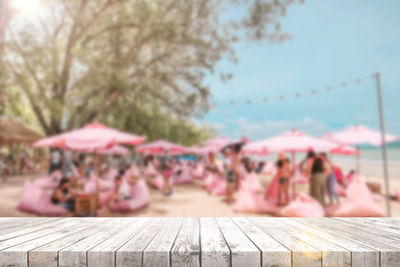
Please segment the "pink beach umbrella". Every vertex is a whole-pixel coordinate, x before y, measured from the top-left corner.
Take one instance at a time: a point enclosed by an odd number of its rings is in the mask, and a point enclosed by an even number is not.
[[[129,150],[123,146],[115,145],[114,146],[108,149],[101,149],[97,152],[101,155],[127,155],[129,154]]]
[[[223,147],[226,144],[231,141],[229,138],[225,137],[220,137],[213,139],[206,142],[204,144],[205,147],[217,147],[219,149]]]
[[[354,145],[369,144],[374,146],[378,146],[382,145],[381,132],[373,130],[365,126],[353,126],[342,131],[335,133],[329,135],[329,139],[340,144],[345,145]],[[386,134],[384,138],[385,142],[388,143],[393,142],[398,140],[398,137],[390,134]]]
[[[360,144],[369,144],[375,146],[382,146],[382,137],[380,132],[371,129],[365,126],[361,126],[355,125],[357,126],[350,127],[342,131],[328,135],[328,138],[332,141],[342,145],[356,145],[358,150]],[[398,140],[397,136],[389,134],[385,134],[384,139],[385,143],[393,142]],[[357,154],[357,173],[359,173],[360,166],[359,161],[359,154]]]
[[[278,136],[268,139],[256,142],[250,143],[244,147],[244,153],[264,154],[274,152],[290,152],[288,153],[306,152],[310,150],[321,151],[327,152],[338,147],[338,145],[332,142],[315,138],[304,133],[294,130],[286,132]]]
[[[161,154],[166,150],[167,150],[172,154],[181,154],[186,153],[187,149],[186,147],[176,144],[163,140],[159,140],[154,142],[143,145],[137,147],[135,151],[139,153],[160,154]]]
[[[357,149],[350,146],[339,146],[339,147],[334,149],[330,151],[330,153],[340,155],[358,155],[361,153]]]
[[[328,152],[332,153],[330,154],[345,155],[359,155],[359,150],[351,146],[339,144],[340,145],[336,148]],[[320,139],[331,142],[337,143],[332,138],[332,133],[329,133],[324,136],[320,138]]]
[[[135,145],[141,144],[145,141],[145,137],[135,135],[127,133],[111,128],[105,126],[96,122],[87,125],[80,129],[47,138],[40,140],[33,145],[36,147],[69,148],[75,150],[107,149],[112,147],[116,144]]]
[[[190,154],[199,155],[206,155],[210,153],[218,154],[217,153],[219,152],[219,148],[210,146],[206,146],[204,147],[194,147],[188,148],[186,152]]]

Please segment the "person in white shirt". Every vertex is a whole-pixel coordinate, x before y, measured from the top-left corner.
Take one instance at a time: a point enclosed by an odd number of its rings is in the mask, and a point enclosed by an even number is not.
[[[51,156],[51,162],[49,172],[50,174],[58,170],[62,170],[62,164],[61,155],[59,150],[56,149],[52,151]]]
[[[69,175],[74,176],[73,159],[73,154],[71,150],[65,149],[63,154],[64,156],[64,168],[63,173],[65,177],[68,177]]]

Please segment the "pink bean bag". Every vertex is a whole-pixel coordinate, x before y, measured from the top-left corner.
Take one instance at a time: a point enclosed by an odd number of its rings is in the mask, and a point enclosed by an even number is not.
[[[60,216],[64,215],[68,213],[68,211],[62,207],[58,205],[54,205],[51,201],[51,196],[47,193],[41,188],[27,179],[24,183],[20,201],[17,207],[20,211],[28,212],[44,216]]]
[[[134,186],[131,186],[131,197],[133,197],[129,200],[123,201],[116,203],[115,203],[110,206],[110,210],[116,212],[128,212],[137,210],[145,206],[149,203],[150,197],[149,191],[147,186],[144,180],[140,179]]]
[[[97,191],[97,190],[101,192],[113,190],[114,186],[114,185],[113,181],[108,180],[104,180],[96,177],[97,176],[92,175],[86,182],[84,187],[84,191],[87,193],[93,193]]]
[[[400,189],[397,189],[396,192],[396,196],[398,201],[400,201]]]
[[[151,179],[150,182],[150,186],[151,186],[157,189],[162,190],[164,182],[163,176],[159,174],[156,177]],[[169,181],[172,187],[173,184],[173,181],[171,177],[169,180]]]
[[[209,184],[213,183],[215,179],[214,174],[210,172],[207,172],[206,175],[201,184],[202,186],[203,187],[207,189],[209,186]]]
[[[274,214],[278,211],[274,203],[265,200],[252,190],[246,183],[242,183],[235,202],[234,206],[234,210],[238,212],[253,213],[265,213]]]
[[[34,181],[34,184],[38,186],[43,189],[47,190],[51,190],[57,187],[62,177],[62,173],[59,171],[55,171],[57,172],[54,172],[50,175],[46,175],[39,178]]]
[[[292,180],[294,182],[292,183],[299,184],[307,184],[308,182],[308,178],[300,171],[302,170],[296,169]]]
[[[129,180],[131,176],[136,176],[134,177],[140,178],[141,176],[139,171],[133,164],[125,173],[123,178],[127,180]]]
[[[197,168],[195,168],[191,170],[191,174],[194,179],[203,179],[205,176],[205,170],[204,165],[203,165],[199,163],[198,163],[196,167]]]
[[[299,193],[295,200],[294,200],[287,206],[283,208],[279,211],[279,215],[283,217],[323,217],[324,215],[324,210],[322,206],[316,200],[309,196],[305,194],[301,193]]]
[[[212,196],[222,196],[226,194],[226,190],[227,182],[224,180],[220,179],[216,180],[218,181],[217,183],[211,191],[212,192],[210,192]]]
[[[206,189],[210,194],[218,187],[220,183],[224,178],[219,176],[216,174],[211,174],[211,178],[207,180]]]
[[[328,215],[338,217],[381,217],[385,216],[385,214],[381,207],[374,201],[373,195],[368,188],[363,180],[359,177],[354,177],[352,182],[347,189],[346,194],[347,196],[342,204],[335,210]]]
[[[111,167],[105,175],[105,179],[110,181],[114,181],[115,177],[118,175],[118,171],[112,168]]]
[[[260,193],[264,191],[264,189],[262,186],[258,177],[255,173],[249,173],[251,174],[246,174],[243,182],[247,184],[251,190],[257,193]]]
[[[185,184],[189,184],[193,182],[193,178],[191,174],[189,166],[188,166],[185,164],[180,167],[179,167],[174,170],[174,174],[172,177],[173,180],[175,185]]]
[[[51,190],[56,188],[59,184],[59,180],[50,176],[42,176],[34,181],[33,183],[37,186],[45,190]]]
[[[144,176],[147,177],[152,178],[157,176],[158,174],[153,164],[151,163],[149,163],[144,171]]]
[[[335,189],[336,193],[340,196],[346,196],[346,192],[345,188],[338,183],[335,184]]]

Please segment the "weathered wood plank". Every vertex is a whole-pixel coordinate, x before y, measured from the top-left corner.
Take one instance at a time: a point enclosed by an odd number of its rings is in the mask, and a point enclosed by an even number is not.
[[[187,266],[191,266],[196,267],[200,266],[200,227],[198,218],[185,218],[183,222],[179,233],[171,250],[171,266],[176,267]]]
[[[400,220],[396,218],[217,218],[170,218],[32,218],[26,219],[0,218],[0,266],[48,266],[52,267],[65,266],[220,266],[356,266],[364,267],[383,266],[400,266]]]
[[[382,225],[378,225],[372,221],[365,220],[363,217],[363,219],[357,218],[351,219],[353,218],[333,218],[334,220],[338,220],[345,223],[350,226],[356,227],[362,230],[367,231],[374,234],[381,235],[385,237],[400,241],[400,227],[392,226],[394,227],[389,227]]]
[[[114,266],[116,265],[115,261],[116,257],[115,254],[117,250],[125,244],[144,228],[143,227],[155,219],[144,218],[142,219],[133,219],[127,227],[120,232],[88,251],[88,267],[103,267]]]
[[[143,252],[149,244],[158,234],[161,230],[168,223],[168,219],[158,218],[151,222],[136,235],[124,245],[116,251],[116,267],[135,266],[142,266],[143,262]]]
[[[58,252],[73,245],[78,242],[87,238],[101,231],[108,231],[115,223],[114,221],[106,218],[86,218],[82,224],[83,230],[77,232],[42,246],[38,247],[34,249],[29,252],[29,263],[30,267],[58,267]]]
[[[261,250],[262,256],[262,266],[266,267],[279,266],[291,266],[291,251],[284,246],[280,243],[271,237],[259,228],[246,219],[244,218],[231,218],[238,226],[245,235]]]
[[[226,241],[231,251],[231,263],[232,267],[239,266],[261,266],[261,253],[259,249],[248,238],[238,227],[235,223],[228,218],[217,218],[217,222]]]
[[[229,248],[220,230],[215,218],[201,218],[200,221],[201,259],[202,266],[212,266],[229,267],[231,263],[230,264],[231,253]]]
[[[73,225],[77,223],[75,219],[65,219],[62,224],[58,223],[54,223],[50,222],[42,225],[37,225],[33,227],[26,229],[26,234],[23,236],[22,231],[18,231],[18,235],[14,237],[15,232],[8,234],[3,235],[4,240],[0,241],[0,251],[17,245],[23,243],[27,242],[52,233],[58,231],[61,227],[61,229],[67,226]]]
[[[55,219],[45,218],[47,219],[35,220],[25,220],[24,219],[22,223],[16,223],[12,222],[12,224],[7,227],[7,225],[4,229],[0,230],[0,241],[2,241],[29,233],[37,231],[43,229],[51,227],[53,223],[65,221],[61,219]]]
[[[74,221],[61,224],[54,226],[57,231],[51,233],[18,245],[8,248],[4,250],[0,251],[0,264],[6,264],[7,266],[20,267],[28,267],[29,258],[28,256],[28,252],[33,249],[56,240],[62,238],[83,228],[80,224],[83,221],[79,220],[74,220]]]
[[[13,231],[17,231],[34,225],[38,225],[38,224],[56,220],[55,218],[35,218],[35,220],[32,220],[32,218],[12,218],[14,219],[10,219],[2,220],[0,223],[0,235],[4,234],[5,233],[9,233]]]
[[[337,223],[330,219],[319,218],[305,219],[305,220],[310,226],[314,226],[321,227],[326,231],[333,235],[340,236],[358,243],[369,246],[379,251],[380,253],[380,266],[400,266],[400,252],[398,248],[392,246],[378,241],[370,238],[369,233],[367,237],[364,236],[364,232],[358,230],[354,227],[344,226]]]
[[[249,220],[269,235],[287,248],[292,252],[292,266],[309,266],[322,267],[322,252],[318,249],[291,235],[279,228],[274,225],[275,218],[266,219],[260,218],[250,218]]]
[[[346,231],[350,231],[355,234],[360,235],[364,237],[384,244],[389,245],[395,248],[400,249],[400,239],[396,236],[385,231],[382,231],[379,229],[365,225],[360,225],[355,222],[351,223],[338,219],[332,219],[334,220],[334,224],[342,227]]]
[[[351,252],[343,247],[336,245],[326,240],[322,239],[318,237],[314,237],[313,235],[306,232],[301,229],[288,224],[287,221],[291,219],[281,218],[274,220],[275,225],[276,225],[288,233],[310,245],[319,249],[322,251],[322,266],[351,266]]]
[[[129,225],[129,219],[123,220],[120,218],[116,224],[115,220],[113,226],[105,230],[99,231],[93,234],[87,238],[76,243],[69,247],[62,249],[58,254],[59,267],[86,267],[87,263],[87,251],[88,251],[107,239],[112,237],[118,233]]]
[[[351,251],[351,265],[359,267],[372,267],[379,266],[379,251],[370,247],[364,245],[342,237],[340,236],[334,235],[326,231],[324,228],[315,226],[311,227],[304,219],[300,218],[292,218],[286,222],[289,226],[291,225],[301,229],[303,231],[308,234],[310,234],[317,238],[320,238],[326,240],[342,247],[350,251]]]
[[[170,259],[170,251],[174,244],[176,238],[181,226],[183,219],[181,218],[172,218],[166,222],[166,225],[150,243],[143,253],[143,266],[148,267],[159,267],[168,266],[171,264]]]

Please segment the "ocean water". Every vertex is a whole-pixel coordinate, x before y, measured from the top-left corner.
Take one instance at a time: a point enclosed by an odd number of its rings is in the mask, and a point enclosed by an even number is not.
[[[360,156],[360,172],[362,175],[369,176],[383,177],[383,171],[382,150],[379,148],[362,148]],[[391,148],[390,146],[387,150],[388,167],[389,175],[392,178],[400,179],[400,148]],[[330,157],[333,162],[341,167],[344,173],[347,173],[352,170],[356,170],[357,166],[357,159],[355,155],[331,155]],[[265,160],[269,162],[275,162],[277,155],[275,154],[269,154],[271,155],[260,157],[254,157],[260,160]],[[295,158],[296,163],[300,163],[307,155],[304,153],[296,153]],[[288,157],[291,158],[291,154],[287,154]]]

